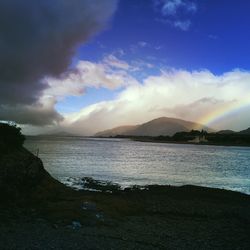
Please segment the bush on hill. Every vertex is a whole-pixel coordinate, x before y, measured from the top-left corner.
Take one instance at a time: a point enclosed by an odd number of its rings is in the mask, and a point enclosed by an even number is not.
[[[15,149],[21,148],[24,142],[25,138],[25,137],[21,132],[21,128],[17,127],[16,125],[12,125],[5,123],[0,123],[0,151],[3,152],[9,151]]]

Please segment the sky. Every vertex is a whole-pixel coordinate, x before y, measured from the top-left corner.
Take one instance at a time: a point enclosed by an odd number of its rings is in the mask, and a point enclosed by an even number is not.
[[[99,131],[122,125],[139,124],[161,116],[173,117],[201,123],[217,130],[224,129],[242,130],[250,126],[250,43],[249,16],[250,4],[249,0],[116,0],[22,0],[0,0],[0,120],[9,120],[14,121],[21,126],[25,134],[36,134],[60,131],[65,131],[82,135],[92,135]]]

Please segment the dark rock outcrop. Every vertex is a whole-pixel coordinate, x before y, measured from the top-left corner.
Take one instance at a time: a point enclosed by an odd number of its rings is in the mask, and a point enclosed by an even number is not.
[[[47,175],[47,173],[44,168],[41,160],[37,157],[36,157],[27,150],[23,148],[10,152],[1,156],[0,157],[0,187],[12,186],[21,189],[29,187],[36,185],[40,182],[43,177]]]
[[[20,148],[0,155],[0,200],[5,202],[9,201],[18,203],[25,200],[31,202],[41,202],[47,200],[54,199],[59,194],[61,195],[68,192],[69,188],[66,187],[62,184],[50,176],[50,174],[45,170],[42,162],[40,159],[24,148]]]
[[[46,175],[46,171],[44,170],[43,165],[40,159],[31,154],[30,152],[23,148],[11,151],[7,153],[0,155],[0,190],[1,200],[8,201],[16,201],[21,200],[36,186],[37,186]]]
[[[250,127],[246,129],[239,132],[237,133],[244,135],[249,135],[250,133]]]

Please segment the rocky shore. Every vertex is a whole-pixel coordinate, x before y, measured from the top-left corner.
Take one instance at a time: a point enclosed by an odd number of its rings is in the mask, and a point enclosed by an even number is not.
[[[250,196],[240,193],[229,191],[209,188],[190,186],[177,187],[169,186],[154,186],[138,187],[122,190],[116,187],[110,190],[104,189],[99,192],[81,191],[76,191],[65,186],[54,179],[46,172],[40,159],[22,147],[0,155],[0,238],[0,249],[149,249],[250,249]],[[96,187],[97,183],[92,183]]]

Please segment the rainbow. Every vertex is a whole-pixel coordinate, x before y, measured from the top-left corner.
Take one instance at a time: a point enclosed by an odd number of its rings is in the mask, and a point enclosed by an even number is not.
[[[210,112],[205,114],[198,119],[198,123],[208,126],[211,126],[227,116],[236,114],[242,111],[246,108],[250,108],[250,95],[247,95],[249,96],[243,98],[239,101],[234,100],[229,103],[225,103],[221,105],[216,109]]]

